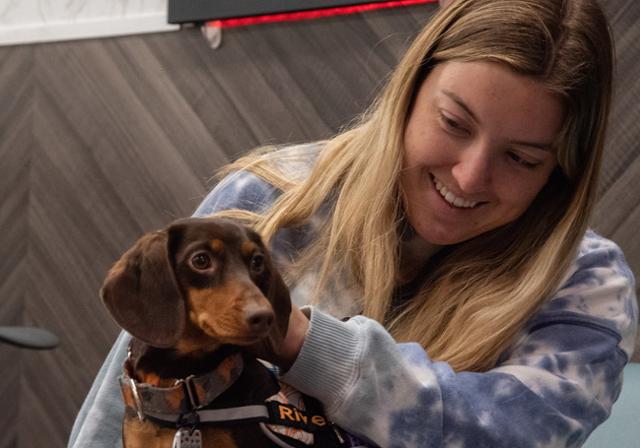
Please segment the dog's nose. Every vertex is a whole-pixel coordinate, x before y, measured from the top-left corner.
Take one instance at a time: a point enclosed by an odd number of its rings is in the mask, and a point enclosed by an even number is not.
[[[260,309],[253,309],[245,311],[245,319],[249,329],[252,332],[258,333],[267,332],[271,326],[273,322],[274,318],[274,314],[272,310],[264,308]]]

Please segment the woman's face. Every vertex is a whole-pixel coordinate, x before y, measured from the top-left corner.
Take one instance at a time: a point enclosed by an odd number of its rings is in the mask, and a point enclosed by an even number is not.
[[[459,243],[513,221],[525,211],[546,183],[557,162],[553,144],[561,128],[564,112],[562,102],[534,79],[517,74],[501,64],[490,62],[446,62],[436,66],[419,88],[404,134],[405,154],[401,183],[405,196],[405,208],[409,221],[420,237],[431,244],[442,245]]]

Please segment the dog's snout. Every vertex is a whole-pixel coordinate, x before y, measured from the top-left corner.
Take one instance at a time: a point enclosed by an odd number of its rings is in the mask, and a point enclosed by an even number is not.
[[[275,317],[273,312],[270,308],[262,307],[252,307],[245,310],[245,321],[250,331],[256,333],[266,333],[273,323]]]

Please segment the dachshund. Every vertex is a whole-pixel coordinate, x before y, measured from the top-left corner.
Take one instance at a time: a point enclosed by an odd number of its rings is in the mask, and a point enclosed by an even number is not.
[[[247,352],[248,347],[276,347],[286,334],[291,306],[289,293],[259,235],[254,231],[231,220],[220,218],[188,218],[174,222],[164,229],[143,235],[111,268],[100,291],[101,299],[116,322],[133,337],[120,383],[126,408],[123,426],[123,443],[125,448],[212,447],[265,447],[280,446],[256,423],[264,417],[255,405],[276,394],[280,387],[271,371]],[[320,415],[306,415],[284,405],[278,410],[281,418],[300,421],[311,419],[319,427],[327,423]],[[243,414],[231,423],[201,423],[213,415]]]

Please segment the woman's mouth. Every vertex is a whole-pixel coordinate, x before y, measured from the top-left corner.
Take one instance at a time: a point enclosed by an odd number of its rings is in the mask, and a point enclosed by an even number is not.
[[[432,180],[436,190],[445,201],[450,205],[457,208],[465,209],[469,209],[474,208],[484,202],[476,201],[470,201],[459,197],[454,194],[450,191],[432,175]]]

